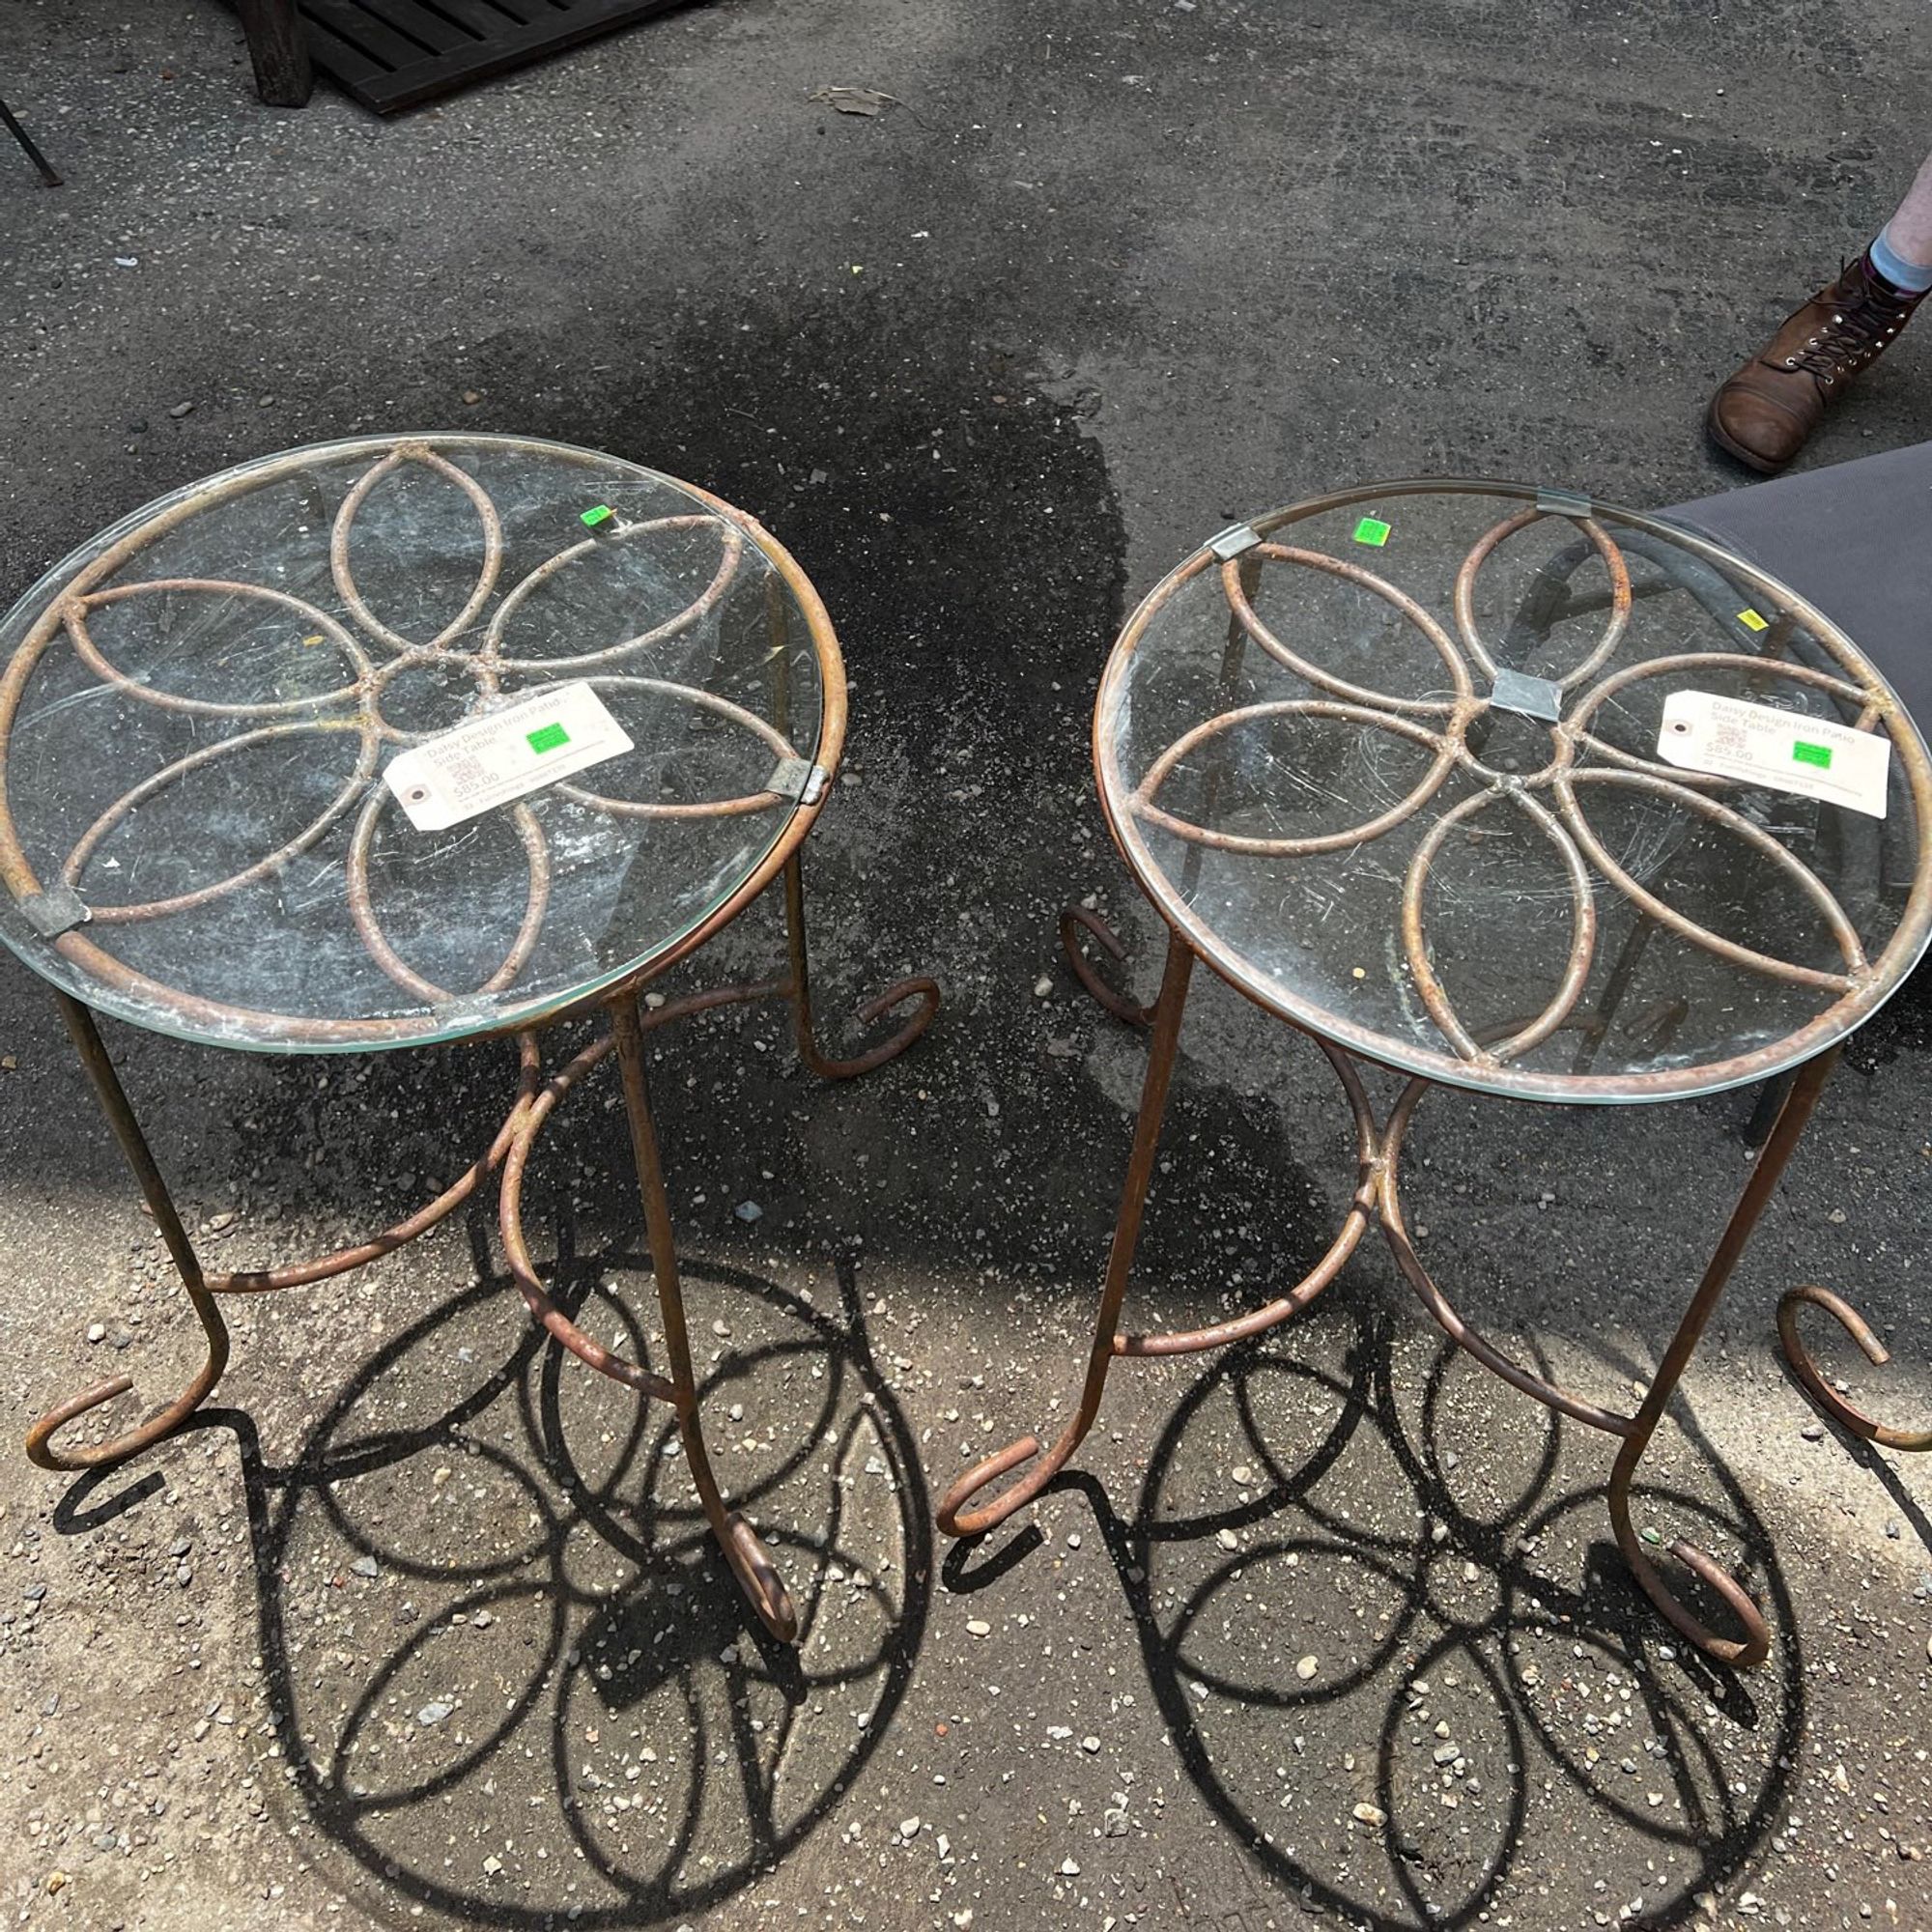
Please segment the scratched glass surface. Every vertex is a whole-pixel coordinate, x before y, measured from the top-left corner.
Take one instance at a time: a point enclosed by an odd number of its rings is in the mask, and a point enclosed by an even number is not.
[[[1447,492],[1389,492],[1312,513],[1255,519],[1265,542],[1228,561],[1205,553],[1151,594],[1117,649],[1101,692],[1101,781],[1135,869],[1234,976],[1266,1003],[1392,1065],[1471,1087],[1581,1100],[1638,1099],[1738,1084],[1818,1051],[1868,1014],[1923,951],[1928,915],[1921,851],[1926,747],[1857,650],[1760,572],[1599,505],[1588,520],[1477,486]],[[1665,697],[1699,691],[1888,735],[1891,745],[1886,816],[1674,767],[1659,757]]]
[[[456,436],[338,442],[248,465],[148,506],[65,560],[0,626],[0,935],[33,969],[96,1007],[163,1032],[238,1046],[325,1052],[452,1038],[556,1009],[644,967],[718,909],[774,848],[797,808],[774,786],[787,758],[816,759],[822,709],[819,658],[806,615],[753,531],[671,479],[611,458],[550,443]],[[491,708],[580,678],[590,682],[634,749],[441,832],[414,830],[381,776],[397,753]]]

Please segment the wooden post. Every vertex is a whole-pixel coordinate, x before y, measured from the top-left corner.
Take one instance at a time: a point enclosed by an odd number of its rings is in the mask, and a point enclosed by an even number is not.
[[[298,15],[296,0],[236,0],[255,73],[259,98],[267,104],[293,107],[306,105],[312,92],[313,75],[302,27]]]

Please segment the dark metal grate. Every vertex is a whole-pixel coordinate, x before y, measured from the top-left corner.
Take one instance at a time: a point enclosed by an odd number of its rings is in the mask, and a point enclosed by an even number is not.
[[[314,65],[355,100],[378,114],[391,114],[517,68],[617,28],[671,10],[689,0],[298,0],[297,11]]]

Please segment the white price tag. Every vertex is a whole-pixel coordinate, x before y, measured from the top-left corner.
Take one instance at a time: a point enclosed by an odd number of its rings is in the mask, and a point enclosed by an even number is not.
[[[1824,801],[1880,818],[1886,816],[1889,741],[1884,733],[1860,731],[1841,724],[1697,691],[1679,691],[1665,697],[1658,748],[1659,757],[1673,765]]]
[[[383,773],[413,827],[435,832],[455,825],[633,749],[632,742],[588,683],[579,681],[524,696],[400,753]]]

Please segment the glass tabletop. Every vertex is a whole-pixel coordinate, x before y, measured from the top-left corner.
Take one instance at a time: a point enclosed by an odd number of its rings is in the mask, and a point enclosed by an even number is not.
[[[225,1046],[346,1052],[447,1040],[546,1017],[680,956],[730,914],[802,838],[838,756],[844,715],[843,669],[825,611],[794,560],[749,518],[695,487],[595,451],[503,437],[434,434],[336,441],[250,463],[165,497],[102,533],[46,575],[0,624],[0,933],[31,969],[93,1007],[158,1031]]]
[[[1435,478],[1355,488],[1234,526],[1177,567],[1133,612],[1103,673],[1094,727],[1101,801],[1128,864],[1169,922],[1234,984],[1289,1020],[1392,1067],[1474,1089],[1564,1102],[1645,1101],[1736,1086],[1801,1063],[1855,1029],[1903,980],[1932,932],[1932,766],[1922,738],[1875,669],[1825,616],[1754,566],[1659,520],[1528,486]]]

